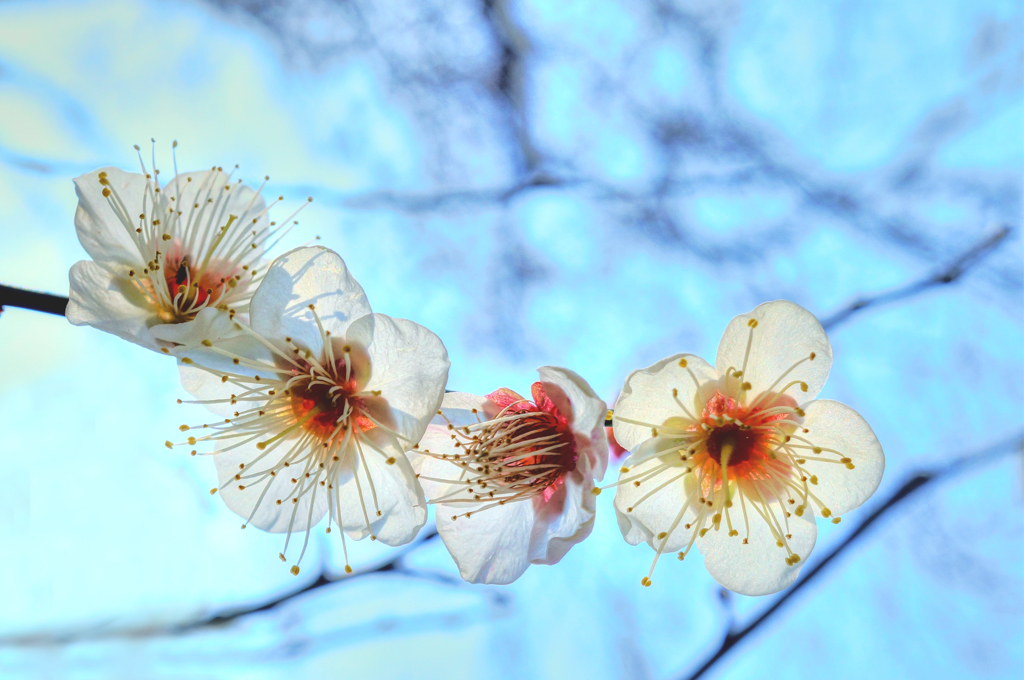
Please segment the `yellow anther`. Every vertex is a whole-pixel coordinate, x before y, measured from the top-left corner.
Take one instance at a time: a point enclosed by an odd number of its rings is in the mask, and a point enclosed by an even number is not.
[[[833,524],[839,524],[841,521],[841,517],[835,517],[831,520]]]
[[[207,339],[201,340],[201,344],[206,347],[212,347],[213,345],[211,341]]]
[[[596,496],[600,494],[602,490],[598,487],[594,486],[596,487],[592,488],[591,493]]]
[[[300,573],[300,569],[298,565],[293,565],[290,570],[290,573],[295,576],[296,576]]]
[[[642,586],[646,587],[650,587],[652,582],[651,582],[650,578],[646,576],[642,578],[641,582]]]
[[[350,575],[353,571],[350,565],[346,564],[344,568],[345,573]]]
[[[830,517],[832,513],[831,513],[830,509],[824,507],[821,511],[821,515],[826,518]]]
[[[180,426],[179,425],[179,430],[183,432],[189,430],[189,426],[185,424],[184,424]]]
[[[102,191],[102,195],[105,197],[109,197],[111,195],[111,191],[109,188],[105,187]]]
[[[684,368],[687,367],[687,360],[684,358],[679,360],[679,366]]]
[[[747,325],[751,328],[756,328],[759,322],[755,319],[749,319]]]
[[[741,384],[741,388],[746,391],[752,390],[752,386],[750,382],[744,382]]]
[[[165,441],[165,445],[168,449],[172,449],[173,448],[173,444],[168,440],[169,441]]]
[[[389,465],[393,465],[396,461],[397,460],[393,457],[389,457],[385,462]]]
[[[217,493],[218,489],[216,488],[211,488],[210,491],[210,495],[214,495]]]
[[[667,533],[665,532],[661,532],[657,535],[657,539],[662,540],[660,539],[664,539],[667,535]]]
[[[197,440],[196,439],[195,437],[189,437],[188,440],[187,439],[189,445],[195,445]]]

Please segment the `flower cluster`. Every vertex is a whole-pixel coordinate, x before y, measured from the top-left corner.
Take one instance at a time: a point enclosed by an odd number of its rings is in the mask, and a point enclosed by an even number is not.
[[[290,570],[297,575],[313,528],[323,520],[344,540],[368,538],[394,547],[412,541],[428,520],[428,506],[434,506],[438,533],[467,582],[511,584],[532,564],[554,564],[592,532],[601,488],[615,487],[614,507],[620,530],[629,544],[648,543],[656,552],[644,585],[649,586],[659,556],[672,551],[683,561],[695,545],[718,583],[741,594],[775,593],[794,581],[815,544],[817,516],[833,522],[868,499],[881,481],[885,457],[870,427],[855,411],[835,401],[815,400],[829,372],[833,353],[823,329],[811,313],[787,301],[768,302],[729,323],[713,366],[693,354],[677,354],[628,376],[612,412],[582,377],[567,368],[541,367],[527,398],[505,387],[484,396],[446,391],[450,361],[440,337],[416,323],[373,312],[363,290],[338,254],[323,247],[299,247],[268,262],[264,255],[287,229],[271,221],[261,192],[234,181],[222,169],[180,174],[162,187],[157,169],[139,175],[108,167],[75,179],[80,204],[74,218],[81,243],[92,258],[71,267],[68,317],[177,358],[183,389],[215,415],[209,422],[186,424],[167,447],[213,457],[220,483],[213,490],[249,526],[286,535],[279,558],[286,562],[293,534],[303,538]],[[611,449],[625,457],[617,481],[600,488]]]

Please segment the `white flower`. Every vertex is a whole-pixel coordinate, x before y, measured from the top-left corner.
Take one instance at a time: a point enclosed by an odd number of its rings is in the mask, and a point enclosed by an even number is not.
[[[67,318],[75,325],[90,325],[150,349],[166,352],[176,344],[195,338],[217,337],[231,327],[215,310],[244,313],[267,265],[262,259],[269,238],[283,229],[267,219],[268,208],[259,191],[235,182],[221,168],[180,174],[161,188],[158,169],[149,174],[143,164],[141,175],[107,167],[74,179],[79,202],[74,219],[79,240],[93,260],[79,261],[71,269]]]
[[[594,480],[603,477],[609,456],[604,426],[606,406],[579,375],[563,368],[545,367],[538,370],[540,379],[532,388],[533,402],[503,388],[485,397],[462,393],[446,394],[441,413],[411,456],[425,490],[437,506],[437,529],[465,580],[476,583],[509,584],[523,574],[530,564],[556,564],[572,546],[591,534],[595,512]]]
[[[633,453],[622,468],[615,503],[620,530],[631,545],[646,541],[658,554],[677,551],[681,561],[695,543],[704,556],[707,569],[721,585],[740,594],[759,595],[780,591],[794,581],[816,541],[816,513],[838,524],[840,515],[863,504],[877,488],[884,470],[884,456],[877,438],[862,417],[839,401],[813,400],[826,381],[832,362],[831,348],[822,326],[809,312],[790,302],[776,300],[732,320],[720,342],[715,368],[693,354],[675,355],[630,375],[616,404],[613,421],[615,438]],[[642,584],[650,585],[654,564]]]
[[[427,519],[426,501],[405,452],[419,441],[442,401],[450,364],[443,344],[434,333],[410,321],[372,313],[362,289],[335,252],[317,247],[295,249],[276,259],[251,299],[249,327],[236,323],[237,336],[214,344],[204,339],[199,346],[178,347],[173,351],[181,360],[182,383],[191,394],[225,419],[197,427],[181,426],[190,436],[179,446],[213,445],[221,495],[228,507],[259,529],[290,534],[279,557],[284,560],[292,532],[305,532],[304,552],[311,528],[328,514],[328,533],[333,522],[356,541],[368,535],[392,547],[412,541]],[[291,571],[297,575],[301,552]]]

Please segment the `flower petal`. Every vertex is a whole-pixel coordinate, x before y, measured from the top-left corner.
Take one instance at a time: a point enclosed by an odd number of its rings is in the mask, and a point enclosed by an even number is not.
[[[883,476],[885,460],[881,445],[867,422],[854,410],[842,403],[830,400],[817,400],[804,405],[805,416],[803,425],[809,432],[801,435],[816,446],[837,451],[843,456],[851,459],[854,469],[849,469],[842,464],[819,462],[825,455],[806,452],[804,468],[818,478],[818,484],[810,490],[826,504],[834,515],[841,515],[862,505],[876,490]],[[827,457],[835,461],[835,454]]]
[[[300,442],[301,437],[291,437],[280,443],[276,448],[259,451],[255,440],[229,450],[218,449],[214,455],[219,480],[222,487],[220,493],[227,507],[246,520],[255,527],[273,533],[303,531],[317,524],[328,511],[327,491],[317,483],[322,478],[316,474],[315,464],[308,469],[301,464],[277,472],[276,477],[269,474],[289,451]],[[311,472],[311,478],[305,478],[304,472]]]
[[[198,346],[204,339],[218,344],[223,340],[239,336],[243,333],[228,313],[218,309],[208,307],[200,311],[192,320],[180,323],[155,325],[149,330],[156,339],[172,345]]]
[[[460,476],[461,469],[448,460],[436,458],[442,455],[455,456],[460,452],[454,445],[455,443],[446,425],[430,423],[417,449],[410,450],[407,454],[414,471],[427,499],[433,501],[441,498],[455,490],[453,482]]]
[[[72,266],[69,273],[70,287],[66,316],[73,325],[89,325],[155,351],[159,350],[161,345],[150,333],[149,326],[156,318],[155,313],[145,297],[125,278],[106,269],[91,261],[79,261]]]
[[[750,313],[736,316],[726,328],[718,349],[716,364],[719,374],[724,377],[730,368],[743,371],[743,381],[752,384],[748,394],[756,396],[770,389],[777,391],[794,381],[803,381],[808,387],[807,392],[795,391],[791,393],[800,401],[814,399],[825,383],[832,364],[832,350],[826,334],[819,321],[807,310],[789,301],[780,300],[762,304]],[[756,327],[751,329],[748,322],[752,319],[757,321]],[[750,344],[749,357],[747,353],[748,340]],[[813,352],[815,359],[808,359]]]
[[[531,535],[529,554],[531,563],[552,565],[561,560],[571,547],[589,536],[593,528],[596,509],[596,496],[590,491],[593,487],[593,475],[565,475],[556,493],[546,502],[541,495],[534,499],[535,520]]]
[[[266,346],[247,333],[241,333],[233,336],[222,337],[214,347],[180,345],[169,351],[179,359],[179,377],[183,388],[196,399],[202,401],[211,412],[224,416],[231,416],[240,406],[231,404],[232,396],[252,389],[250,385],[238,384],[232,376],[254,376],[261,373],[269,374],[273,372],[274,356]],[[233,360],[234,355],[245,360],[236,365]],[[229,377],[227,381],[221,379],[226,373]],[[265,366],[267,370],[260,369],[259,365]]]
[[[607,466],[609,449],[604,424],[607,413],[607,404],[597,396],[587,382],[575,372],[564,368],[547,366],[538,369],[539,376],[549,398],[555,401],[558,408],[567,417],[575,435],[578,455],[587,458],[589,474],[598,479],[603,478]],[[568,404],[563,407],[561,400]]]
[[[390,425],[400,436],[406,449],[419,442],[428,424],[441,406],[450,365],[446,349],[438,336],[424,327],[404,319],[396,319],[380,314],[371,314],[356,320],[349,326],[346,336],[348,340],[365,348],[370,358],[371,376],[363,391],[379,391],[390,409],[391,421]]]
[[[305,247],[292,250],[276,259],[266,273],[250,304],[250,321],[252,329],[267,339],[282,345],[287,336],[319,357],[323,351],[323,341],[309,305],[315,305],[315,311],[326,331],[337,337],[343,337],[353,320],[371,314],[370,307],[362,288],[352,276],[341,258],[333,251],[319,247]]]
[[[739,535],[730,537],[724,520],[717,531],[713,529],[697,542],[698,549],[704,555],[706,568],[720,585],[739,594],[755,596],[771,594],[784,589],[794,582],[815,544],[817,534],[814,519],[808,515],[799,517],[794,514],[788,518],[788,531],[793,538],[787,539],[788,546],[803,559],[793,565],[787,564],[788,550],[777,546],[776,540],[765,521],[750,506],[750,500],[746,500],[750,529],[748,545],[742,542],[747,536],[740,511],[738,499],[733,498],[733,523]],[[785,509],[778,503],[770,503],[773,514],[783,522]]]
[[[93,261],[112,272],[123,272],[130,268],[142,268],[146,260],[140,253],[131,232],[138,215],[152,210],[152,200],[147,200],[144,208],[144,196],[153,197],[147,190],[147,179],[139,173],[127,173],[115,167],[106,167],[77,177],[74,181],[79,201],[74,220],[79,240]],[[133,224],[127,225],[121,221],[111,204],[117,197],[122,201]],[[99,176],[101,172],[106,173],[107,185],[116,196],[104,197],[102,193],[105,186],[100,184]]]
[[[427,520],[427,505],[422,490],[409,461],[396,439],[379,428],[361,434],[358,446],[353,440],[341,463],[343,468],[333,483],[333,514],[346,533],[357,540],[369,535],[389,546],[403,545],[413,540]],[[388,465],[387,460],[392,458],[395,462]]]
[[[688,469],[683,465],[667,465],[656,457],[632,466],[632,458],[628,458],[623,466],[627,471],[621,473],[614,501],[618,524],[625,540],[633,546],[645,541],[656,550],[661,546],[663,540],[656,537],[662,532],[667,532],[687,504],[688,496],[684,481]],[[690,540],[691,532],[684,529],[685,518],[668,537],[663,551],[675,551],[686,547]],[[694,512],[687,507],[687,518]]]
[[[437,527],[442,540],[458,566],[463,579],[471,583],[510,584],[523,574],[530,564],[530,547],[535,517],[533,505],[527,502],[517,502],[493,507],[487,510],[454,520],[451,517],[465,510],[446,505],[437,509]]]
[[[714,368],[701,358],[691,354],[677,354],[662,360],[645,369],[635,371],[628,376],[614,407],[613,425],[615,438],[620,445],[633,452],[645,440],[652,436],[652,427],[660,427],[670,418],[681,418],[699,417],[702,406],[698,401],[698,383],[702,385],[718,378]],[[689,417],[673,395],[673,389],[678,390],[678,400],[689,412]],[[679,364],[683,359],[686,363],[685,367]]]
[[[443,397],[441,408],[447,421],[439,416],[434,416],[434,422],[446,428],[448,420],[456,427],[474,425],[482,421],[484,409],[490,402],[487,397],[459,392],[446,392]]]

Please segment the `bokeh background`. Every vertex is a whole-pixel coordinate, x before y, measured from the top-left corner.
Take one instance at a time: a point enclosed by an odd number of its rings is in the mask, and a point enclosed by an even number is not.
[[[1024,418],[1024,285],[1020,234],[1024,169],[1024,7],[1019,0],[852,1],[292,0],[211,1],[0,2],[0,282],[66,295],[68,268],[85,254],[75,238],[73,176],[107,164],[137,168],[132,144],[155,140],[159,166],[168,178],[174,138],[181,170],[238,163],[245,181],[268,175],[288,207],[314,196],[287,248],[315,239],[343,254],[377,311],[415,320],[441,335],[453,360],[449,387],[482,394],[502,385],[526,392],[541,364],[565,365],[582,374],[611,403],[628,372],[681,350],[712,357],[728,319],[767,300],[787,297],[827,319],[855,301],[929,277],[1005,224],[1015,230],[954,282],[860,311],[832,328],[835,368],[822,396],[847,402],[868,418],[887,451],[887,474],[875,499],[838,526],[823,525],[811,565],[911,475],[1019,436]],[[277,558],[281,538],[245,530],[215,496],[213,465],[161,446],[182,422],[202,420],[200,407],[178,406],[177,370],[167,359],[58,317],[8,307],[0,317],[0,676],[7,678],[682,678],[716,649],[731,621],[749,622],[778,598],[724,597],[699,562],[662,561],[651,588],[639,587],[653,553],[621,541],[608,493],[601,495],[595,533],[555,567],[535,567],[509,588],[465,586],[438,540],[412,549],[399,568],[326,585],[264,611],[204,625],[210,617],[261,604],[341,570],[340,544],[321,534],[297,579]],[[1019,678],[1024,664],[1024,520],[1019,450],[933,482],[883,518],[708,674],[719,678]],[[350,546],[357,569],[373,569],[394,552],[366,542]]]

